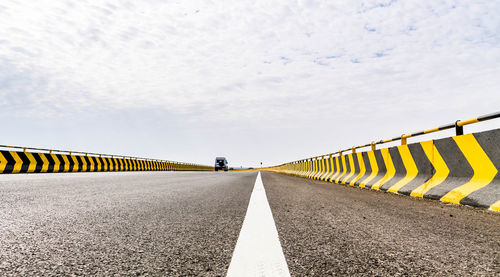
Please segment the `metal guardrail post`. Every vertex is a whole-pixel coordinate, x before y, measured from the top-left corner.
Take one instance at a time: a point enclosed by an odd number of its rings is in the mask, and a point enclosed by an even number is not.
[[[457,137],[458,135],[462,135],[464,134],[463,125],[461,125],[457,124],[461,121],[459,120],[458,119],[455,123],[455,128]]]

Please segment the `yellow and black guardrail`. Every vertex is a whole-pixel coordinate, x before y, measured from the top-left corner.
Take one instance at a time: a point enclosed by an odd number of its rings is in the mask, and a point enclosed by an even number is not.
[[[327,154],[292,162],[269,168],[267,170],[279,172],[314,179],[360,187],[423,198],[439,200],[443,202],[459,204],[485,208],[500,212],[500,129],[468,134],[463,134],[463,126],[474,123],[500,117],[499,112],[468,120],[460,121],[439,127],[394,138],[371,143]],[[410,144],[408,144],[406,139],[452,128],[456,128],[456,136]],[[401,145],[387,148],[376,149],[376,145],[401,140]],[[356,150],[366,147],[371,147],[370,151],[360,152]]]
[[[89,172],[112,171],[213,171],[214,167],[190,163],[153,159],[116,155],[92,153],[60,150],[0,145],[0,174],[27,173],[47,173],[70,172]]]

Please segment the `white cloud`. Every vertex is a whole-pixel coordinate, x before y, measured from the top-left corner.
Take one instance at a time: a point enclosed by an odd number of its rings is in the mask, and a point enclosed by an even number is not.
[[[281,124],[299,128],[326,118],[348,120],[348,124],[360,125],[376,113],[382,118],[404,113],[414,116],[424,111],[434,115],[447,111],[454,115],[465,110],[477,114],[497,108],[500,101],[500,1],[387,1],[377,0],[355,1],[127,1],[111,0],[105,1],[5,0],[0,6],[0,108],[16,112],[52,116],[56,114],[90,110],[94,107],[122,110],[137,108],[156,109],[185,116],[187,120]]]

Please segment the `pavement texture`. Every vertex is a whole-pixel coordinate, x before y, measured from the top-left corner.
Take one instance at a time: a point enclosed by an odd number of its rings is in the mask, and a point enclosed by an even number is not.
[[[264,172],[262,177],[285,256],[292,276],[500,276],[500,214],[463,206],[449,205],[434,201],[357,188],[274,173]]]
[[[108,173],[90,173],[11,175],[0,175],[0,276],[6,276],[124,276],[225,276],[244,218],[257,173],[133,172],[112,172]]]

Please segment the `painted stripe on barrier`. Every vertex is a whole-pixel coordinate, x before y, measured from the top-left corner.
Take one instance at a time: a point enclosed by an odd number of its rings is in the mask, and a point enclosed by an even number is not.
[[[331,165],[331,161],[329,156],[328,155],[325,159],[325,172],[322,176],[322,180],[325,181],[327,181],[327,177],[330,175],[332,170]]]
[[[0,173],[3,173],[4,172],[8,162],[6,158],[4,156],[2,152],[0,152]]]
[[[322,158],[321,161],[321,172],[318,176],[317,179],[320,180],[321,180],[322,176],[325,174],[326,170],[326,159]]]
[[[499,200],[493,204],[488,208],[493,211],[497,211],[500,212],[500,200]]]
[[[402,145],[397,147],[401,157],[403,163],[405,168],[406,168],[406,174],[404,178],[400,180],[389,188],[388,191],[394,193],[398,193],[399,189],[400,189],[405,185],[412,181],[417,175],[418,174],[418,170],[414,160],[407,145]]]
[[[378,165],[375,158],[374,151],[369,151],[368,154],[369,160],[370,162],[371,174],[363,180],[361,182],[360,187],[366,187],[367,182],[368,183],[376,177],[378,173]]]
[[[42,161],[44,162],[45,168],[45,173],[49,173],[53,172],[54,164],[53,158],[48,154],[42,153],[40,153]],[[43,168],[42,169],[43,171]]]
[[[29,162],[27,171],[28,173],[32,173],[35,172],[37,164],[37,163],[32,153],[25,153],[27,158]]]
[[[13,168],[12,173],[19,173],[21,170],[22,165],[22,161],[17,152],[11,151],[10,152],[10,153],[12,157],[13,158],[15,163]]]
[[[101,171],[102,171],[101,164],[99,157],[93,157],[94,164],[95,166],[94,165],[94,170],[98,172]]]
[[[88,157],[90,156],[86,156],[86,159],[88,159],[88,171],[93,172],[95,171],[95,166],[94,161],[92,156]]]
[[[11,151],[6,151],[2,154],[4,154],[4,156],[7,161],[6,167],[5,168],[4,173],[12,173],[14,166],[16,162],[14,158],[13,158],[11,153],[9,152]]]
[[[311,160],[312,161],[308,161],[308,171],[306,177],[307,178],[311,177],[310,176],[313,172],[314,167],[313,166],[313,161]]]
[[[345,175],[346,171],[346,166],[345,155],[340,155],[339,158],[341,160],[342,172],[335,180],[336,183],[339,183],[341,178]]]
[[[329,181],[331,177],[335,172],[334,171],[334,157],[329,157],[328,160],[329,167],[329,171],[327,175],[325,177],[325,181]]]
[[[124,164],[122,159],[117,159],[118,163],[119,163],[119,167],[118,171],[125,171]]]
[[[366,170],[363,158],[363,153],[356,153],[357,155],[358,164],[360,169],[359,173],[349,184],[350,186],[354,186],[365,174]]]
[[[318,159],[315,161],[316,167],[315,173],[312,175],[312,179],[317,179],[317,177],[321,172],[321,163],[319,159]]]
[[[321,169],[316,179],[319,180],[321,180],[321,178],[324,174],[326,169],[325,159],[322,158],[320,161],[320,169]]]
[[[471,193],[461,200],[460,204],[485,208],[490,208],[496,201],[500,200],[500,172],[499,172],[488,185]],[[493,164],[498,171],[500,171],[500,128],[491,132],[479,133],[475,133],[474,137]]]
[[[76,156],[70,155],[70,157],[72,161],[72,167],[71,172],[78,172],[79,170],[79,161],[78,161]]]
[[[100,157],[98,159],[101,164],[101,170],[104,171],[108,171],[107,164],[106,160],[104,158]]]
[[[312,174],[313,176],[315,171],[316,173],[316,162],[317,161],[313,160],[309,162],[311,163],[310,167],[311,165],[311,171],[308,176],[307,178],[311,178]]]
[[[386,173],[386,168],[383,156],[381,150],[376,150],[374,151],[375,163],[377,164],[378,168],[378,172],[374,178],[370,181],[365,183],[365,187],[370,188],[384,177]]]
[[[317,162],[318,161],[314,160],[312,162],[312,170],[309,176],[309,177],[311,180],[314,175],[315,173],[316,175],[317,167]]]
[[[39,153],[39,157],[41,158],[42,162],[43,163],[42,168],[40,172],[42,173],[46,173],[48,170],[49,163],[47,158],[44,153]]]
[[[351,182],[356,178],[360,171],[360,168],[358,158],[358,153],[352,153],[352,158],[353,164],[352,162],[353,172],[352,170],[353,174],[350,177],[345,179],[346,183],[346,184],[350,185]]]
[[[345,184],[349,179],[351,177],[354,175],[354,169],[355,171],[353,157],[352,153],[350,154],[348,154],[349,170],[350,170],[349,174],[342,179],[342,184]]]
[[[407,171],[402,160],[402,158],[399,151],[396,147],[390,147],[392,148],[388,148],[388,151],[390,159],[391,159],[394,170],[394,175],[393,177],[389,179],[380,186],[379,189],[383,191],[386,191],[392,186],[401,180],[406,176]],[[387,168],[387,167],[384,160],[384,167]]]
[[[460,200],[467,196],[469,194],[489,184],[498,172],[498,171],[481,147],[472,134],[466,134],[468,135],[457,136],[453,138],[462,152],[473,169],[474,173],[470,181],[450,191],[441,198],[441,201],[452,203],[459,204]]]
[[[90,164],[89,160],[87,156],[78,156],[80,160],[82,165],[81,167],[81,171],[84,172],[88,172],[90,169]]]
[[[379,190],[381,186],[395,176],[395,169],[388,148],[384,148],[386,149],[381,149],[381,153],[386,167],[386,173],[383,178],[376,182],[371,188],[377,190]]]
[[[326,159],[322,158],[320,162],[321,164],[321,170],[320,174],[317,177],[318,180],[322,180],[322,178],[326,171],[326,162],[325,164]]]
[[[16,152],[21,161],[21,167],[19,173],[26,173],[28,171],[29,165],[29,160],[25,153],[23,152]]]
[[[40,153],[33,153],[33,156],[36,162],[36,165],[34,173],[40,173],[42,169],[43,165],[43,162],[39,154]]]
[[[435,170],[434,175],[426,182],[411,192],[410,196],[418,197],[422,197],[431,189],[436,186],[440,184],[446,179],[450,172],[450,171],[443,158],[440,154],[435,145],[433,141],[420,142],[425,154],[433,166]]]
[[[57,155],[53,154],[49,154],[52,158],[54,161],[54,170],[52,171],[56,172],[60,172],[60,166],[61,164],[59,159]]]
[[[335,159],[335,172],[332,177],[331,175],[330,182],[334,182],[335,178],[340,174],[340,170],[339,163],[340,165],[339,156],[336,156]]]
[[[119,169],[119,165],[116,158],[112,157],[111,159],[110,157],[110,162],[112,165],[112,171],[118,171]]]

